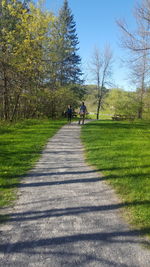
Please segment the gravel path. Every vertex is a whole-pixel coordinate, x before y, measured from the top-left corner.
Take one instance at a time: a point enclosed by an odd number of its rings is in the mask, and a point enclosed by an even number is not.
[[[93,169],[85,163],[82,145],[80,141],[80,127],[76,124],[64,126],[48,143],[39,161],[35,167],[21,183],[15,207],[8,210],[11,217],[8,223],[0,226],[0,266],[43,266],[54,267],[65,266],[69,267],[78,266],[97,267],[95,266],[150,267],[150,251],[143,247],[144,240],[140,239],[137,232],[130,229],[120,216],[120,211],[121,205],[111,188],[102,181],[102,177]]]

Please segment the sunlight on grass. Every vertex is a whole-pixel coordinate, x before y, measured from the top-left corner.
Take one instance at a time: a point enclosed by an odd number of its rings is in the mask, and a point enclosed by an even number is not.
[[[125,205],[129,221],[136,225],[140,229],[150,229],[150,125],[146,122],[125,122],[103,121],[96,121],[84,126],[82,130],[82,139],[85,146],[88,160],[91,163],[100,171],[104,174],[104,180],[106,180],[114,186],[117,192],[122,198],[123,202],[127,204]],[[150,234],[148,230],[146,234]]]
[[[35,162],[39,157],[42,150],[48,139],[53,136],[60,127],[65,124],[65,121],[36,120],[27,120],[13,124],[9,124],[3,123],[0,128],[0,137],[1,135],[0,144],[0,151],[1,149],[0,158],[0,206],[8,205],[15,197],[15,192],[18,185],[20,179],[35,163]]]

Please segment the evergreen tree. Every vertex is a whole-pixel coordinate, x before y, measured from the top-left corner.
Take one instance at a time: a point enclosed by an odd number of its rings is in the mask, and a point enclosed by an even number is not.
[[[56,80],[62,87],[62,85],[73,84],[81,84],[82,81],[80,77],[81,77],[82,73],[80,67],[81,60],[79,55],[77,54],[78,48],[78,43],[79,45],[78,38],[76,32],[76,25],[74,21],[74,18],[70,9],[68,5],[68,1],[64,0],[64,3],[62,8],[60,9],[58,18],[56,22],[55,23],[54,29],[52,32],[52,37],[53,43],[52,54],[54,55],[51,57],[56,59],[52,62],[55,66],[55,70],[57,74]]]
[[[51,12],[43,12],[41,8],[37,7],[28,0],[2,0],[0,7],[0,101],[0,119],[10,120],[12,121],[21,118],[29,118],[44,115],[54,117],[60,116],[69,102],[76,106],[79,100],[83,97],[84,89],[80,86],[81,82],[80,58],[77,54],[78,39],[76,33],[74,20],[66,0],[57,18]]]

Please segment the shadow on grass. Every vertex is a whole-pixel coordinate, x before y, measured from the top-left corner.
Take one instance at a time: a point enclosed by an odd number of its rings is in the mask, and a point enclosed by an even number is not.
[[[149,128],[149,123],[142,121],[133,122],[129,121],[124,121],[120,122],[109,120],[101,120],[99,121],[91,121],[91,122],[84,125],[84,128],[89,128],[93,126],[99,127],[103,127],[104,126],[106,128],[115,128],[113,127],[119,128],[117,127],[124,128],[131,128],[131,127],[136,129],[140,128],[138,129],[144,128],[142,129]]]
[[[14,162],[13,162],[13,166],[15,166],[15,165],[18,166],[18,162],[16,163],[16,161],[15,160],[18,160],[20,162],[22,157],[23,159],[28,159],[28,158],[31,158],[31,155],[39,155],[42,154],[42,148],[39,148],[39,150],[38,151],[34,151],[34,149],[33,150],[27,150],[25,151],[25,150],[22,150],[17,152],[14,152],[15,151],[7,152],[7,151],[3,151],[1,153],[2,160],[5,157],[5,161],[7,159],[7,160],[13,159],[14,160]],[[14,160],[14,158],[16,159]],[[23,165],[23,164],[21,166]]]
[[[12,129],[0,128],[0,135],[13,133],[15,131]]]
[[[8,221],[10,218],[7,214],[2,215],[1,213],[0,215],[0,224],[2,224]]]

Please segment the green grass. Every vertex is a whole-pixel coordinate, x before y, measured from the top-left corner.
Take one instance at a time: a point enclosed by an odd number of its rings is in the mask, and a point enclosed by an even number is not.
[[[15,192],[21,177],[26,174],[29,169],[34,165],[36,161],[39,157],[42,150],[48,139],[53,136],[60,127],[65,124],[65,121],[51,121],[46,119],[44,120],[27,120],[13,124],[1,123],[0,128],[0,208],[10,204],[12,200],[16,198]],[[5,218],[1,215],[0,219],[2,222]]]
[[[99,115],[99,119],[102,120],[107,120],[112,119],[112,115],[106,112],[101,112]],[[97,117],[96,113],[94,114],[90,114],[86,115],[86,119],[97,119]]]
[[[82,139],[85,146],[88,161],[104,174],[103,179],[109,182],[116,190],[122,200],[125,213],[130,223],[142,231],[149,235],[150,235],[150,123],[142,121],[132,122],[97,121],[85,125],[82,129]]]

